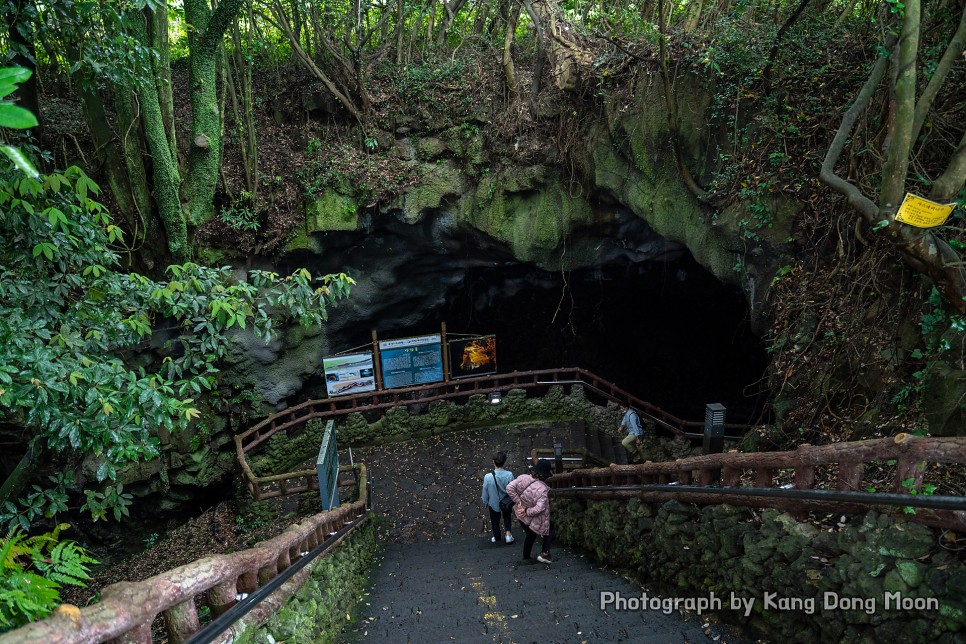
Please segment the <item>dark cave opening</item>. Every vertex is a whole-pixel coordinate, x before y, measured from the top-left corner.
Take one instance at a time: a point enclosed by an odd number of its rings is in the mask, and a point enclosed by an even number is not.
[[[762,423],[766,399],[762,380],[768,361],[763,342],[752,330],[747,300],[739,288],[721,281],[699,264],[683,246],[664,240],[633,214],[617,210],[610,226],[580,233],[583,240],[596,249],[597,265],[573,271],[547,271],[520,261],[502,244],[464,228],[450,228],[444,213],[413,226],[391,218],[374,218],[364,231],[325,234],[323,255],[289,255],[282,270],[308,265],[320,274],[344,270],[369,282],[351,297],[356,310],[334,314],[328,326],[332,354],[371,344],[371,329],[376,329],[380,340],[436,333],[445,320],[449,334],[496,335],[499,373],[563,367],[582,367],[685,421],[703,421],[706,403],[722,403],[728,410],[728,423]],[[325,397],[321,373],[307,382],[298,399]]]
[[[747,302],[737,288],[727,286],[697,264],[688,253],[676,259],[608,266],[555,274],[524,265],[470,269],[462,289],[451,298],[442,317],[451,333],[496,334],[499,373],[558,367],[582,367],[682,419],[702,421],[706,403],[722,403],[728,408],[728,422],[751,423],[759,422],[765,397],[759,385],[768,360],[762,343],[749,326]]]

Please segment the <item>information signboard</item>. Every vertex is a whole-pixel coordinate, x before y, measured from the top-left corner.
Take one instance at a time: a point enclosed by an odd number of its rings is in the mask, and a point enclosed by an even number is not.
[[[329,510],[340,505],[338,485],[339,463],[335,429],[333,420],[328,420],[317,460],[317,472],[321,501],[323,510]]]
[[[375,390],[374,364],[372,352],[361,353],[323,358],[323,367],[325,375],[328,396],[335,396]]]
[[[448,341],[449,359],[451,378],[460,378],[492,374],[497,373],[496,350],[496,340],[494,335]]]
[[[441,334],[423,336],[383,341],[378,342],[384,388],[400,387],[443,381],[442,349]]]

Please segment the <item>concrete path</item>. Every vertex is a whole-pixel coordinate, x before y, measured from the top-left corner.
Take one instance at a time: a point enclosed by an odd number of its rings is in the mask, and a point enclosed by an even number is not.
[[[586,558],[560,547],[553,547],[554,564],[522,565],[522,528],[515,524],[516,544],[491,544],[488,520],[480,501],[482,477],[490,469],[492,453],[501,449],[509,455],[507,466],[517,475],[525,470],[525,460],[531,448],[552,446],[555,441],[580,448],[584,440],[582,425],[534,425],[466,431],[421,440],[354,450],[354,458],[366,462],[374,486],[374,509],[386,517],[383,537],[389,544],[374,574],[370,595],[361,608],[360,618],[339,641],[414,644],[453,643],[566,643],[617,642],[661,644],[725,641],[714,628],[707,636],[701,618],[684,619],[676,610],[667,616],[660,611],[617,611],[600,609],[600,592],[620,592],[623,597],[641,598],[641,588],[608,571],[593,566]],[[532,554],[539,552],[539,539]]]
[[[554,548],[555,563],[522,565],[522,540],[510,545],[495,545],[478,537],[412,544],[391,544],[374,574],[372,591],[362,608],[361,619],[343,638],[342,642],[379,642],[407,644],[429,644],[458,642],[499,644],[622,642],[646,644],[672,644],[713,641],[697,618],[684,619],[677,611],[665,614],[658,610],[613,611],[600,609],[600,592],[620,592],[623,597],[641,597],[642,590],[613,573],[592,566],[588,560],[564,549]]]

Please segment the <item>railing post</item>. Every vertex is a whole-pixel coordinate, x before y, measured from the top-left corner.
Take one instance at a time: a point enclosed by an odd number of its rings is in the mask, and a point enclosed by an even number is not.
[[[201,628],[193,597],[164,611],[164,615],[169,636],[169,641],[175,644],[180,644],[186,641]]]
[[[839,490],[856,490],[859,488],[864,471],[864,462],[840,462],[836,486]]]
[[[771,487],[773,481],[774,471],[770,468],[760,468],[755,470],[755,487]]]
[[[232,578],[212,587],[208,592],[208,603],[211,608],[213,616],[217,617],[225,612],[237,603],[237,579]]]
[[[133,628],[117,638],[110,640],[108,644],[152,644],[151,620],[146,623],[141,624]]]

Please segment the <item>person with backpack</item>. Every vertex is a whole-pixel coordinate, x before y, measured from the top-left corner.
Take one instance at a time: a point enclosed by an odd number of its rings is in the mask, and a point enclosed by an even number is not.
[[[511,531],[511,511],[513,507],[513,502],[507,494],[507,486],[514,478],[512,472],[503,468],[507,458],[505,452],[499,451],[493,456],[494,469],[483,477],[482,501],[489,511],[492,532],[491,543],[499,543],[504,540],[507,545],[515,541]],[[501,517],[505,533],[501,535],[500,527]]]

